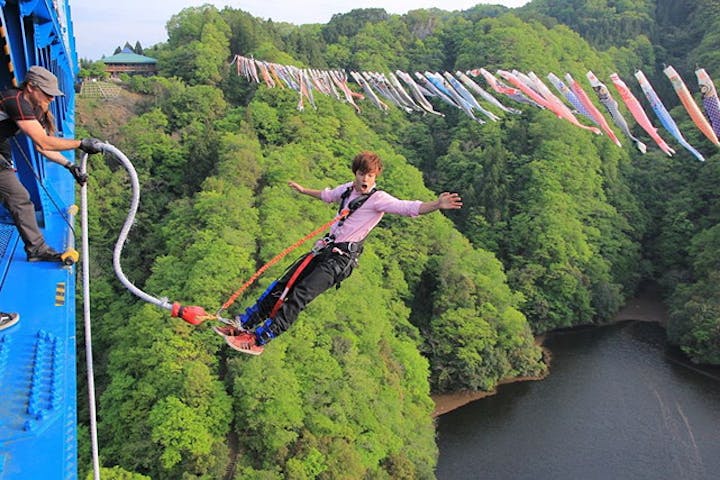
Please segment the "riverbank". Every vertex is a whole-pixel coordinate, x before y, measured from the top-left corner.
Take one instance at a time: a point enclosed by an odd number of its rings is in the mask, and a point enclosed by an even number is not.
[[[506,379],[499,381],[496,388],[490,391],[464,391],[453,393],[432,395],[432,398],[435,403],[435,407],[432,416],[434,418],[454,410],[474,401],[493,395],[497,394],[497,387],[503,385],[517,382],[532,381],[536,381],[544,379],[547,375],[535,377],[517,377]],[[549,365],[547,371],[549,373]]]
[[[652,322],[658,323],[666,328],[669,316],[668,310],[654,290],[650,290],[642,293],[637,297],[630,300],[616,314],[611,323],[630,320]],[[543,347],[543,356],[548,368],[545,375],[538,377],[515,377],[499,381],[496,388],[490,391],[465,391],[443,394],[437,394],[431,396],[435,404],[435,408],[432,415],[433,418],[451,411],[470,403],[497,393],[497,387],[503,385],[517,382],[542,380],[550,373],[551,352]],[[544,336],[536,336],[536,342],[542,346],[544,342]]]

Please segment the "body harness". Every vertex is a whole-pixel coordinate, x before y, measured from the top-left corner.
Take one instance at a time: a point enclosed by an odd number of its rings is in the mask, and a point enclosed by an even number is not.
[[[362,252],[364,239],[358,242],[344,242],[336,243],[334,234],[328,233],[301,261],[288,280],[280,296],[275,303],[270,312],[267,319],[254,331],[261,345],[272,339],[275,335],[270,328],[275,316],[282,306],[289,293],[304,270],[315,257],[322,252],[327,252],[330,248],[330,252],[348,257],[348,262],[344,272],[358,264],[357,260]],[[378,190],[374,187],[370,192],[361,195],[348,203],[345,209],[345,205],[353,189],[352,185],[342,194],[338,211],[339,219],[337,223],[338,228],[342,226],[349,216],[358,209]],[[247,309],[244,315],[246,319],[250,319],[252,315],[258,313],[258,303],[268,295],[275,287],[278,281],[272,282],[261,296],[257,303]]]

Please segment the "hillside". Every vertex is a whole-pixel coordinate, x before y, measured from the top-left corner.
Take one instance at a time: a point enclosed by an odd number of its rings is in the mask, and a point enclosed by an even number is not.
[[[98,137],[113,143],[119,138],[121,129],[131,119],[141,114],[148,101],[147,96],[132,92],[125,88],[118,88],[116,96],[106,97],[91,97],[80,95],[76,96],[76,121],[79,126],[90,135]]]
[[[541,375],[546,369],[532,335],[560,328],[608,322],[644,282],[657,282],[670,305],[669,334],[695,361],[719,363],[717,274],[720,255],[720,171],[716,147],[701,137],[676,101],[669,106],[682,131],[707,157],[702,163],[676,144],[676,155],[667,156],[634,124],[629,128],[650,146],[644,155],[615,127],[621,146],[542,109],[501,97],[522,113],[497,112],[498,120],[482,123],[438,98],[431,98],[434,115],[379,107],[359,85],[350,82],[360,109],[329,94],[302,97],[292,88],[270,88],[271,81],[255,82],[228,65],[235,54],[277,64],[363,72],[500,70],[571,75],[583,83],[589,69],[606,81],[610,73],[643,69],[655,84],[662,85],[658,65],[677,56],[661,32],[673,19],[672,8],[657,9],[647,2],[590,2],[575,11],[573,29],[559,21],[570,3],[536,1],[516,12],[494,6],[453,13],[433,9],[392,16],[380,9],[360,9],[335,17],[326,25],[296,26],[257,19],[240,10],[206,6],[183,9],[168,22],[168,42],[146,50],[158,60],[161,76],[131,81],[133,91],[110,100],[78,99],[78,124],[92,135],[113,141],[136,164],[142,185],[142,206],[122,262],[133,280],[147,291],[214,311],[265,262],[333,216],[335,209],[298,195],[287,184],[290,179],[317,190],[352,180],[348,162],[361,150],[375,150],[386,164],[378,185],[399,198],[433,200],[442,191],[459,191],[465,204],[461,211],[409,219],[387,215],[368,239],[359,267],[342,285],[323,294],[304,310],[296,323],[255,358],[233,354],[207,325],[192,327],[122,292],[112,273],[110,251],[127,202],[127,176],[112,162],[93,162],[91,173],[94,316],[97,320],[101,432],[104,462],[159,479],[433,478],[436,459],[431,393],[492,390],[504,378]],[[288,264],[273,267],[227,314],[243,311]],[[714,34],[693,21],[693,51],[700,52]],[[659,36],[634,35],[636,23]],[[682,33],[682,19],[676,20],[674,35]]]

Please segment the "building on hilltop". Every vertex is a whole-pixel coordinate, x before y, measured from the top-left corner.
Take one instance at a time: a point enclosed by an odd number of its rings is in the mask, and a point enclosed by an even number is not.
[[[134,53],[130,48],[126,47],[119,53],[102,59],[106,66],[105,70],[113,78],[117,77],[122,73],[126,73],[131,75],[136,74],[149,76],[157,74],[157,60],[153,58]]]

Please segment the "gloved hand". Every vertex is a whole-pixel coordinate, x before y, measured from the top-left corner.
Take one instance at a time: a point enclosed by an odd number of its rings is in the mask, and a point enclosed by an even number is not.
[[[82,139],[79,148],[83,151],[89,154],[94,154],[103,152],[103,142],[98,139],[94,138],[86,138]]]
[[[71,162],[67,162],[69,163],[65,165],[65,168],[69,170],[79,185],[83,185],[87,182],[88,178],[87,174],[82,172],[81,167]]]

